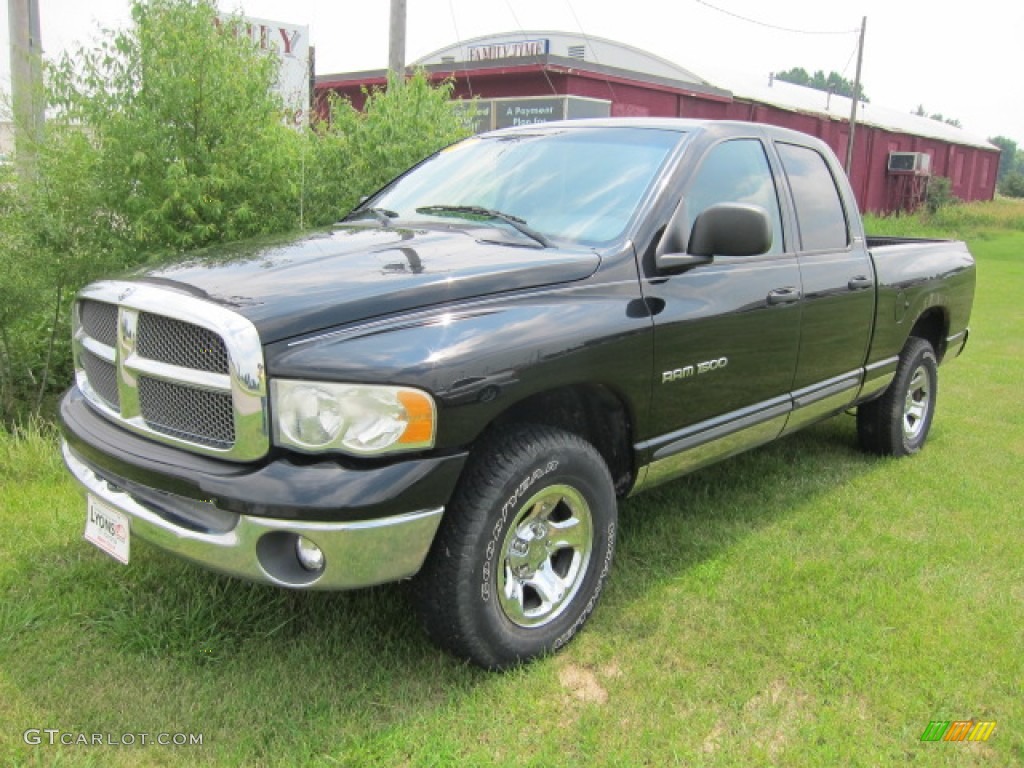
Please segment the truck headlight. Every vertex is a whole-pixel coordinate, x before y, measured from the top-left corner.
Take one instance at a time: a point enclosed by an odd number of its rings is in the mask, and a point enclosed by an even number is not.
[[[436,428],[436,410],[433,399],[422,391],[405,387],[274,379],[270,382],[275,441],[280,445],[311,453],[336,451],[361,456],[375,456],[394,452],[425,449],[433,446]]]

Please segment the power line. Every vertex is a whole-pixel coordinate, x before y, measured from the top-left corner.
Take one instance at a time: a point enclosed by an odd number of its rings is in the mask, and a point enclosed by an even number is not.
[[[526,36],[526,32],[519,20],[509,0],[505,0],[505,3],[514,21],[525,41]],[[547,70],[547,65],[545,61],[541,65],[541,71],[551,90],[552,94],[557,96],[560,95],[551,80]]]
[[[458,26],[454,5],[454,0],[449,0],[449,7],[453,26],[455,33],[459,51],[463,51],[463,46],[461,37]],[[473,98],[474,96],[472,84],[470,79],[468,61],[468,48],[467,54],[463,69],[470,97]]]
[[[586,32],[572,4],[571,0],[566,0],[566,3],[585,41],[589,47],[596,63],[600,66],[601,62],[596,49]],[[616,101],[615,90],[610,80],[606,75],[605,82],[610,94],[612,103]]]
[[[858,39],[858,42],[854,45],[850,55],[842,71],[841,75],[844,79],[854,58],[857,54],[860,48],[860,44]]]
[[[723,14],[752,24],[767,28],[796,34],[813,35],[843,35],[859,33],[860,28],[845,30],[804,30],[781,26],[748,17],[728,10],[712,4],[703,0],[696,0],[697,3]]]

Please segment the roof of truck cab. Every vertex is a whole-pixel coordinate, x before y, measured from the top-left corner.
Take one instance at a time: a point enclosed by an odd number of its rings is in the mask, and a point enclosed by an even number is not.
[[[599,128],[630,128],[673,131],[683,133],[702,131],[712,131],[781,136],[805,139],[809,138],[818,141],[816,137],[791,129],[764,123],[745,121],[683,118],[643,117],[612,117],[598,118],[573,119],[510,127],[494,130],[479,136],[506,135],[516,133],[534,133],[554,131]]]

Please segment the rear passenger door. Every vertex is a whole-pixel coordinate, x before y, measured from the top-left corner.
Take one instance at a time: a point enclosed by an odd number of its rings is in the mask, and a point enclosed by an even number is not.
[[[800,351],[793,384],[795,412],[786,429],[796,428],[825,413],[845,408],[857,394],[870,340],[875,300],[873,265],[863,239],[853,237],[849,219],[857,212],[846,210],[830,165],[822,154],[814,148],[804,145],[775,142],[794,206],[797,224],[797,256],[803,289]]]

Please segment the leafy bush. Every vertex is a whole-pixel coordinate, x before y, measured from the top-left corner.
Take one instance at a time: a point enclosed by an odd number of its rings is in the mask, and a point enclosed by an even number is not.
[[[937,176],[930,179],[928,185],[925,201],[925,205],[928,211],[933,214],[942,209],[962,202],[952,192],[952,183],[950,179],[946,177]]]
[[[453,84],[450,80],[433,87],[423,71],[419,71],[406,79],[389,73],[387,88],[365,91],[366,97],[363,112],[358,111],[346,99],[330,98],[327,104],[328,118],[314,129],[307,152],[304,194],[307,220],[315,225],[332,222],[356,205],[361,197],[377,190],[397,175],[437,150],[468,135],[467,121],[453,110],[450,99]],[[338,179],[347,179],[346,185],[339,189]]]
[[[218,25],[215,6],[200,0],[136,0],[132,6],[133,27],[108,34],[97,47],[82,47],[64,56],[52,70],[50,96],[61,125],[73,125],[88,136],[96,156],[97,203],[126,229],[123,233],[133,246],[145,250],[164,247],[182,249],[294,227],[298,218],[298,199],[291,175],[295,138],[280,118],[282,103],[270,90],[276,76],[276,62],[243,36],[224,33]]]
[[[1024,173],[1016,171],[1011,171],[1005,175],[1000,182],[998,188],[999,192],[1007,197],[1020,198],[1024,198]]]
[[[104,271],[120,267],[125,251],[119,244],[100,200],[96,176],[97,154],[81,130],[66,131],[55,125],[36,158],[36,177],[31,183],[20,183],[10,189],[7,214],[0,226],[0,355],[0,406],[5,416],[31,409],[37,412],[47,391],[51,388],[53,372],[66,381],[70,376],[66,314],[71,295],[78,286]]]

